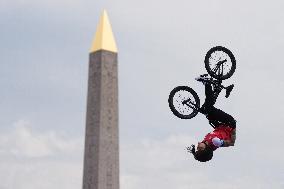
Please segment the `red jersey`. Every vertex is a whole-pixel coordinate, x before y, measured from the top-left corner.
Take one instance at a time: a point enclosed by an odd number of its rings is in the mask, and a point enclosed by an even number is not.
[[[233,130],[234,129],[230,127],[225,125],[221,125],[216,128],[215,129],[215,130],[210,133],[207,134],[202,142],[206,142],[205,141],[209,144],[208,145],[212,147],[213,151],[217,149],[218,147],[215,146],[212,141],[213,138],[217,137],[222,140],[231,140],[231,134]]]

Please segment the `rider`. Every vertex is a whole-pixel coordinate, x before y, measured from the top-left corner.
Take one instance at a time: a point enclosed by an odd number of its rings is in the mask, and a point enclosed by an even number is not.
[[[234,146],[236,138],[236,122],[234,118],[230,115],[214,107],[217,97],[215,97],[212,88],[211,84],[207,82],[204,82],[205,86],[205,93],[206,97],[205,101],[200,110],[201,113],[204,114],[209,121],[210,125],[215,129],[212,132],[207,134],[203,140],[204,141],[198,142],[197,149],[196,151],[194,145],[188,148],[189,152],[193,154],[195,159],[201,162],[205,162],[211,160],[213,156],[213,151],[220,147],[225,147]],[[207,77],[203,75],[195,80],[202,82],[204,77]]]

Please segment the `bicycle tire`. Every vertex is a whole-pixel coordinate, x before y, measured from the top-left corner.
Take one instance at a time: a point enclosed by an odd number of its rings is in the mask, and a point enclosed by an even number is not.
[[[236,60],[232,52],[228,49],[222,46],[218,46],[211,48],[207,53],[205,57],[204,64],[205,62],[205,67],[209,75],[214,78],[220,80],[224,80],[230,78],[234,73],[236,69]],[[223,52],[229,56],[231,64],[231,66],[227,74],[223,75],[219,75],[215,73],[217,72],[213,70],[212,69],[210,66],[210,58],[213,53],[218,52],[216,51],[220,51]]]
[[[178,86],[171,91],[168,100],[169,106],[173,114],[179,118],[184,119],[190,119],[196,116],[200,107],[200,100],[196,92],[191,88],[187,86]],[[182,101],[183,106],[182,108],[186,109],[187,106],[187,109],[192,109],[187,113],[186,113],[179,111],[175,105],[176,105],[175,99],[176,95],[177,94],[182,91],[184,91],[189,93],[193,98],[194,102],[189,102],[191,103],[189,107],[189,104],[183,104],[184,101],[191,99],[189,98],[187,99]],[[178,99],[181,100],[183,99]],[[190,107],[191,106],[193,107]]]

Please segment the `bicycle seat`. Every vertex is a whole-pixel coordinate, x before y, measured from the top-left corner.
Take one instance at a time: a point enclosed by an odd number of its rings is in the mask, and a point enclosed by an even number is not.
[[[205,82],[213,79],[207,74],[203,74],[198,77],[194,79],[201,82]]]

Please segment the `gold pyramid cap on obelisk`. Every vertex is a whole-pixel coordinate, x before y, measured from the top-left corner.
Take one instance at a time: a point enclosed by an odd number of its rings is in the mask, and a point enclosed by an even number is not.
[[[112,30],[111,24],[110,24],[106,10],[104,10],[99,22],[93,43],[90,51],[92,53],[101,50],[105,50],[115,52],[117,52],[117,48],[116,44]]]

